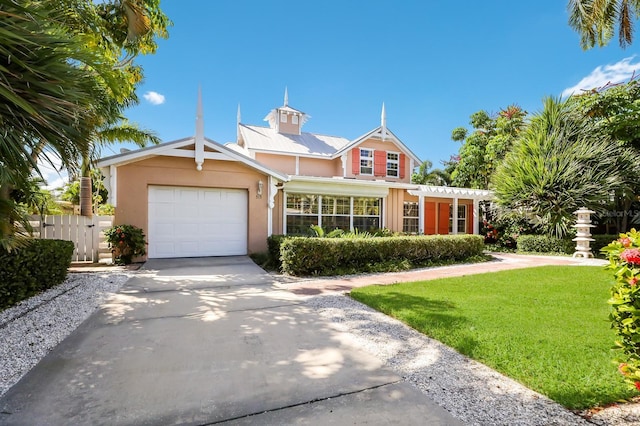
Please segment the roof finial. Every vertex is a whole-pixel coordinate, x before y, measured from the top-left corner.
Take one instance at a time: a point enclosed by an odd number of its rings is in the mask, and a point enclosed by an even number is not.
[[[382,105],[381,120],[381,128],[382,140],[384,141],[386,137],[387,130],[386,125],[386,114],[385,105],[383,101]]]
[[[202,170],[202,165],[204,161],[204,123],[203,118],[202,95],[201,86],[199,86],[198,91],[198,97],[197,110],[196,123],[195,146],[195,159],[198,171]]]
[[[288,89],[285,85],[284,102],[284,106],[288,106]]]

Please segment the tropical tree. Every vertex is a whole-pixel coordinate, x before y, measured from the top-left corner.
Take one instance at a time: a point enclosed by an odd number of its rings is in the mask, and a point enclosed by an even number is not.
[[[96,74],[105,71],[100,56],[88,48],[83,37],[71,37],[62,22],[64,13],[57,9],[49,2],[25,2],[18,4],[9,0],[0,0],[0,126],[2,130],[0,138],[0,246],[8,250],[25,242],[24,235],[15,223],[23,223],[28,229],[28,222],[11,196],[13,190],[29,188],[29,181],[32,173],[40,174],[35,157],[52,162],[59,160],[66,169],[77,170],[76,159],[87,146],[82,137],[87,130],[90,116],[101,109],[93,104],[107,88],[118,88],[108,74],[99,81],[95,78]]]
[[[445,186],[449,186],[451,182],[450,174],[445,170],[437,168],[433,170],[433,163],[426,159],[419,167],[417,172],[412,174],[411,179],[412,183],[428,185]]]
[[[529,126],[523,133],[492,178],[492,185],[499,205],[511,212],[517,212],[527,217],[543,233],[559,237],[567,235],[574,218],[573,212],[580,207],[586,207],[601,213],[606,212],[611,194],[620,188],[629,185],[634,173],[637,177],[638,167],[633,151],[602,135],[594,136],[593,125],[572,111],[568,103],[548,97],[544,102],[544,109],[533,117]]]
[[[100,152],[100,147],[106,144],[128,141],[142,147],[149,143],[160,143],[159,139],[154,133],[127,122],[122,113],[125,109],[138,103],[138,98],[134,90],[142,79],[142,70],[132,62],[140,54],[154,53],[157,48],[156,38],[168,38],[167,27],[172,24],[159,7],[159,0],[115,0],[96,3],[79,0],[59,0],[62,5],[72,12],[67,15],[67,26],[76,34],[89,34],[92,38],[91,43],[111,66],[111,74],[115,76],[123,83],[120,92],[110,94],[102,101],[108,112],[95,115],[88,132],[84,134],[85,147],[79,159],[81,163],[80,184],[80,214],[84,216],[92,216],[92,178],[90,172],[92,161]]]
[[[634,79],[624,84],[608,84],[601,88],[596,88],[577,96],[572,96],[568,101],[570,105],[580,115],[588,118],[593,127],[594,133],[611,139],[635,151],[636,158],[640,158],[640,83]],[[629,230],[629,214],[635,206],[640,206],[640,176],[634,175],[635,168],[625,170],[630,173],[629,184],[618,188],[613,196],[611,209],[617,213],[611,218],[614,222],[619,233]]]
[[[568,0],[569,25],[578,32],[581,38],[581,45],[583,49],[593,48],[596,44],[600,47],[607,45],[615,33],[616,25],[618,30],[618,39],[620,46],[624,48],[633,42],[634,22],[636,16],[640,9],[640,0]]]
[[[473,130],[470,134],[464,127],[455,128],[452,133],[452,140],[463,142],[459,153],[459,159],[451,175],[452,185],[457,186],[487,189],[492,175],[496,167],[502,160],[525,125],[524,120],[527,113],[516,105],[511,105],[492,116],[483,109],[471,115],[470,122]]]

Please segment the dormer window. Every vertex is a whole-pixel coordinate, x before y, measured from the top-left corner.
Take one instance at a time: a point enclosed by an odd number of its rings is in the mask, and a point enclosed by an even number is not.
[[[366,149],[360,148],[360,175],[373,175],[374,153],[373,149]]]
[[[298,115],[293,115],[292,118],[292,124],[297,125],[299,123],[299,119]]]
[[[280,115],[280,122],[285,123],[287,123],[287,114],[285,112],[281,112]]]
[[[387,159],[386,164],[387,174],[386,172],[387,177],[399,177],[399,153],[391,152],[387,152]]]

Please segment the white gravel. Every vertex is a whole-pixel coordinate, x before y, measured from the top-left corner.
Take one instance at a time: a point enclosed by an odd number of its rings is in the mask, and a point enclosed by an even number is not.
[[[375,356],[455,416],[470,425],[626,425],[640,425],[640,407],[636,404],[621,405],[603,410],[587,420],[567,410],[560,405],[480,363],[467,358],[450,348],[421,334],[400,322],[374,310],[346,296],[336,294],[309,298],[307,303],[323,317],[332,322],[335,327],[352,335],[354,343],[363,350]]]
[[[123,271],[116,273],[111,272],[75,273],[70,274],[65,282],[0,313],[0,395],[2,395],[93,312],[109,295],[115,293],[128,279],[134,273]]]

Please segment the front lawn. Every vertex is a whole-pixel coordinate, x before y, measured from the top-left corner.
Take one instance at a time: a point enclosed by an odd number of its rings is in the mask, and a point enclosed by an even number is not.
[[[613,281],[611,273],[600,267],[574,266],[547,266],[541,267],[385,286],[371,286],[352,290],[353,298],[402,321],[421,332],[438,340],[466,355],[495,369],[571,409],[581,409],[602,405],[631,397],[637,394],[627,388],[617,370],[611,350],[615,337],[608,321],[609,305],[609,289]]]

